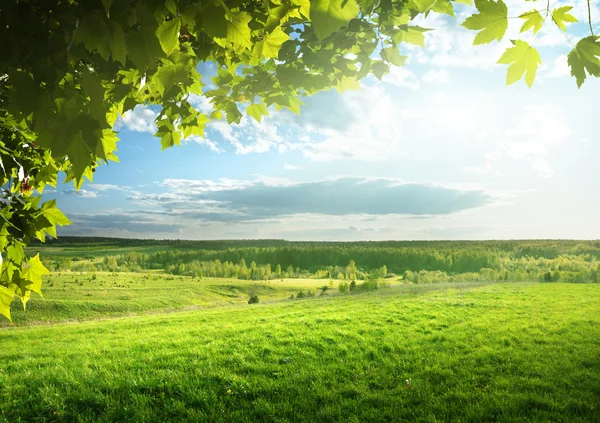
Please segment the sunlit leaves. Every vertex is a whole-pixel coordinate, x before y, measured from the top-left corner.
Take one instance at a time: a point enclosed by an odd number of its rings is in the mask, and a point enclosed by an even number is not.
[[[49,273],[49,271],[42,263],[39,257],[39,253],[37,255],[29,259],[23,266],[21,274],[21,278],[25,280],[27,287],[32,291],[41,294],[42,276]]]
[[[564,31],[566,31],[566,27],[565,23],[571,23],[578,22],[576,18],[572,14],[568,13],[573,7],[571,6],[563,6],[557,8],[552,11],[552,18],[556,25]]]
[[[46,202],[42,205],[41,210],[42,215],[46,218],[51,225],[59,225],[61,226],[68,225],[71,223],[67,217],[56,207],[56,200],[54,199]]]
[[[0,313],[6,317],[10,320],[11,316],[10,312],[11,304],[15,295],[13,291],[4,286],[0,285]]]
[[[540,13],[540,12],[536,10],[525,12],[518,17],[525,20],[522,26],[520,32],[522,33],[532,29],[535,35],[542,27],[544,22],[544,18]]]
[[[244,12],[240,12],[236,13],[231,13],[227,23],[226,36],[227,40],[231,43],[236,51],[242,51],[246,49],[250,49],[252,45],[250,29],[249,24],[252,19],[250,15]]]
[[[277,58],[282,44],[290,38],[289,35],[282,31],[281,27],[277,27],[270,33],[266,35],[263,40],[256,43],[253,50],[253,58],[255,61],[259,61],[265,58]]]
[[[412,0],[412,1],[416,7],[416,10],[422,13],[424,13],[430,10],[438,1],[439,0]]]
[[[181,27],[181,19],[178,18],[167,21],[164,21],[156,30],[156,35],[163,50],[169,56],[175,49],[179,47],[179,34]]]
[[[420,46],[424,46],[425,42],[425,33],[431,29],[424,28],[417,26],[412,26],[404,25],[399,28],[397,33],[392,36],[392,39],[398,44],[404,42],[415,45]]]
[[[516,39],[514,47],[508,48],[497,62],[501,64],[508,64],[506,80],[508,85],[512,84],[521,79],[525,74],[525,80],[528,86],[531,87],[534,81],[536,72],[538,67],[542,62],[538,51],[526,42]]]
[[[157,58],[163,57],[164,53],[156,35],[158,26],[152,15],[148,16],[148,11],[142,9],[137,12],[138,19],[143,20],[138,29],[132,29],[127,32],[125,39],[128,51],[128,57],[139,71],[143,73],[149,69],[154,69],[158,66]]]
[[[167,148],[172,147],[176,145],[180,145],[181,137],[181,133],[175,129],[174,125],[167,119],[162,119],[157,122],[158,131],[156,132],[156,136],[161,138],[161,146],[163,150]]]
[[[381,50],[380,56],[384,61],[396,66],[403,66],[408,56],[401,56],[397,47],[393,47],[388,47]]]
[[[104,60],[108,60],[110,57],[114,60],[125,64],[127,50],[124,38],[124,33],[118,22],[112,21],[108,21],[104,16],[93,13],[84,16],[78,27],[73,33],[73,38],[75,42],[81,42],[89,52],[97,52]]]
[[[269,115],[268,111],[265,105],[260,103],[254,103],[256,104],[249,105],[246,109],[246,113],[260,123],[264,115]]]
[[[310,13],[312,22],[316,36],[320,39],[324,38],[348,24],[350,20],[357,17],[359,12],[359,8],[355,0],[311,0],[310,4],[311,6]]]
[[[475,45],[489,43],[495,39],[499,41],[503,38],[508,26],[508,11],[505,3],[501,0],[475,0],[475,5],[479,13],[468,17],[462,24],[465,28],[480,31],[475,38],[473,44]]]
[[[573,50],[568,54],[568,64],[571,69],[571,75],[575,77],[578,87],[581,87],[586,78],[586,70],[589,75],[600,77],[600,36],[589,36],[579,41]]]

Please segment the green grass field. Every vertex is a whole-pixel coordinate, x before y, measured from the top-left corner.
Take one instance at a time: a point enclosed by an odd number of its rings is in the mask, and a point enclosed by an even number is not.
[[[8,422],[65,421],[119,421],[344,422],[467,422],[600,422],[600,284],[511,284],[405,287],[401,286],[356,295],[331,295],[319,298],[254,305],[240,304],[223,305],[217,308],[40,327],[7,328],[0,330],[0,420]]]
[[[257,294],[262,302],[282,301],[301,290],[320,293],[319,288],[325,285],[329,286],[329,280],[317,279],[278,279],[265,282],[233,279],[202,279],[169,275],[158,272],[136,273],[96,273],[95,277],[91,274],[75,272],[52,273],[44,282],[44,299],[34,294],[27,304],[25,312],[20,301],[14,301],[11,308],[12,322],[0,319],[0,326],[20,326],[112,317],[199,308],[216,307],[232,304],[246,304],[251,293]]]

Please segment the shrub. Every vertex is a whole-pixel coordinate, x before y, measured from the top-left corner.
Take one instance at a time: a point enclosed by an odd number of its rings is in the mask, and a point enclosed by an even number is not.
[[[349,290],[352,291],[356,289],[357,285],[355,280],[351,281],[351,282],[349,286]]]
[[[251,294],[248,301],[248,304],[254,304],[259,303],[259,298],[257,294]]]
[[[344,293],[348,292],[349,288],[349,284],[346,282],[340,282],[338,285],[338,290],[340,293]]]

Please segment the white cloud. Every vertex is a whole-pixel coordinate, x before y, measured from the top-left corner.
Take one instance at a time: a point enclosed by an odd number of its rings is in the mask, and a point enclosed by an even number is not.
[[[564,118],[564,112],[552,104],[528,106],[523,115],[517,123],[506,130],[502,139],[497,144],[495,149],[486,155],[487,161],[483,167],[466,167],[462,170],[474,173],[486,173],[492,170],[494,164],[503,159],[509,159],[527,162],[533,170],[543,177],[549,177],[553,175],[554,171],[546,159],[553,147],[569,138],[573,131]]]
[[[568,76],[570,75],[570,69],[568,65],[567,59],[567,55],[562,54],[562,55],[557,56],[550,66],[547,72],[542,75],[545,77],[550,78],[554,78]]]
[[[218,147],[216,142],[213,141],[205,137],[201,137],[196,135],[192,135],[182,140],[182,143],[191,142],[193,142],[200,145],[204,145],[209,147],[212,151],[219,153],[220,153],[224,151]]]
[[[284,170],[288,170],[292,171],[301,169],[301,167],[294,165],[286,163],[284,165]]]
[[[480,175],[489,173],[492,171],[492,167],[491,163],[487,162],[484,166],[479,167],[473,166],[466,166],[462,169],[466,172]]]
[[[127,112],[124,115],[120,116],[115,124],[115,130],[127,129],[139,132],[147,132],[153,134],[155,133],[157,129],[154,121],[159,114],[148,107],[141,105],[136,105],[134,109]]]
[[[206,127],[207,131],[204,142],[210,146],[213,150],[218,151],[217,142],[211,132],[219,134],[224,140],[232,144],[235,148],[236,154],[262,153],[269,151],[283,142],[283,139],[279,133],[280,129],[278,120],[273,118],[265,117],[259,122],[244,115],[239,124],[229,124],[223,120],[209,122]]]
[[[413,90],[417,90],[421,87],[418,79],[413,72],[409,70],[405,67],[401,67],[391,66],[389,73],[383,76],[382,81],[398,87],[407,88]]]
[[[382,86],[363,86],[360,91],[345,92],[342,98],[346,116],[340,116],[343,121],[335,125],[317,122],[307,128],[310,139],[299,146],[306,158],[315,161],[329,161],[339,159],[350,159],[368,161],[374,161],[387,159],[391,156],[405,155],[399,151],[402,127],[401,111],[391,97]]]
[[[194,94],[188,95],[188,102],[195,108],[206,115],[210,115],[214,110],[212,105],[207,97],[205,96]]]
[[[444,69],[438,70],[432,69],[424,74],[422,77],[422,81],[429,83],[443,84],[447,84],[450,82],[449,75],[448,71]]]
[[[64,190],[64,194],[76,196],[84,198],[96,198],[99,196],[95,192],[84,189],[75,190],[75,189]]]
[[[90,188],[96,191],[102,192],[111,190],[124,191],[131,191],[131,187],[126,186],[122,186],[111,184],[99,184],[95,183],[92,185],[90,185]]]

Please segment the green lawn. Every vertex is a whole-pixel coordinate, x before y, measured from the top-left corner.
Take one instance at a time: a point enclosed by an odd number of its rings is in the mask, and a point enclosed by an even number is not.
[[[406,421],[411,422],[600,422],[600,284],[496,284],[469,288],[466,284],[453,289],[398,287],[367,293],[253,305],[226,305],[218,308],[41,327],[0,329],[0,419],[7,422],[64,421],[161,421],[368,422]]]
[[[324,285],[329,286],[330,280],[316,279],[283,279],[271,280],[267,282],[217,278],[202,279],[170,275],[158,272],[136,273],[107,273],[98,272],[94,278],[93,274],[74,272],[61,272],[45,277],[43,288],[44,299],[33,293],[25,312],[20,301],[16,299],[11,306],[12,323],[3,318],[0,321],[0,327],[52,323],[75,320],[92,319],[188,309],[214,307],[232,304],[246,304],[251,293],[257,294],[262,302],[282,301],[301,290],[310,290],[315,293]]]

